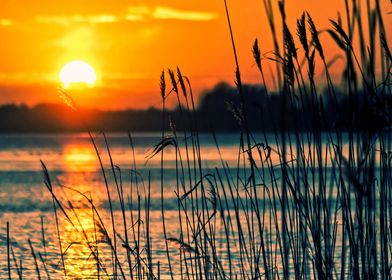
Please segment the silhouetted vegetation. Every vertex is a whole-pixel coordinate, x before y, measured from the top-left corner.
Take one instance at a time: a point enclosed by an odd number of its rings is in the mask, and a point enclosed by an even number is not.
[[[99,162],[109,204],[110,222],[105,223],[90,194],[55,182],[42,161],[45,184],[52,196],[55,215],[72,225],[71,229],[82,231],[85,237],[83,241],[96,265],[96,278],[143,279],[177,278],[188,279],[391,279],[392,202],[391,101],[391,82],[392,56],[385,39],[385,29],[380,10],[380,0],[366,7],[370,37],[365,35],[358,1],[345,1],[347,24],[345,28],[340,15],[327,31],[344,53],[343,83],[341,93],[331,77],[318,31],[310,15],[305,12],[297,22],[297,34],[301,43],[301,56],[286,23],[285,1],[278,1],[283,39],[282,45],[278,44],[272,0],[263,0],[274,43],[279,94],[267,90],[257,39],[253,47],[253,55],[262,80],[262,87],[248,86],[242,83],[228,7],[224,0],[235,60],[236,88],[221,84],[205,94],[196,111],[190,84],[179,70],[162,71],[160,87],[162,110],[107,112],[76,110],[72,113],[62,107],[40,106],[30,109],[23,107],[3,107],[1,131],[6,131],[7,118],[16,117],[12,126],[34,132],[34,124],[46,131],[60,131],[83,130],[84,126],[92,130],[161,130],[162,137],[147,158],[160,158],[161,227],[159,233],[165,245],[165,251],[157,252],[151,243],[150,212],[151,193],[150,176],[139,181],[137,165],[133,160],[131,175],[135,177],[130,186],[123,186],[122,171],[113,161],[105,133],[103,137],[111,168],[105,168],[94,135],[89,134]],[[199,131],[212,130],[240,131],[236,166],[229,166],[222,156],[217,138],[213,134],[221,166],[205,169]],[[177,201],[178,232],[168,232],[164,200],[166,156],[168,147],[175,151],[175,182],[173,186]],[[54,190],[68,189],[82,196],[94,226],[92,238],[87,236],[70,201],[61,201]],[[327,87],[324,91],[315,85],[315,62],[324,68]],[[59,249],[65,279],[68,272],[64,260],[68,256],[58,230]],[[116,196],[120,202],[122,218],[115,221],[112,204]],[[167,110],[166,101],[168,97],[178,99],[178,110]],[[8,252],[8,271],[19,270]],[[164,269],[155,261],[157,254],[165,254]],[[108,174],[112,175],[116,192],[109,192]],[[125,198],[123,190],[129,187],[136,197]],[[376,58],[381,51],[378,64],[382,70],[381,76],[376,75]],[[39,277],[39,266],[34,249],[30,247]],[[354,37],[358,39],[359,49],[353,49]],[[218,253],[219,246],[228,251],[223,255]],[[308,70],[299,65],[303,57]],[[130,148],[133,152],[133,140],[129,134]]]
[[[284,116],[288,130],[294,130],[307,131],[315,129],[326,131],[333,129],[348,130],[351,126],[361,130],[379,131],[391,125],[392,96],[379,93],[373,102],[365,102],[366,93],[360,92],[355,95],[359,103],[355,106],[349,101],[349,96],[344,93],[337,93],[338,106],[334,106],[333,101],[327,94],[322,95],[318,113],[322,113],[320,118],[314,118],[315,109],[309,98],[300,101],[298,96],[283,113],[282,108],[282,95],[277,93],[267,94],[260,85],[244,85],[243,87],[249,128],[255,131],[274,131]],[[77,113],[66,105],[58,104],[41,104],[30,108],[24,105],[5,105],[0,108],[0,132],[83,132],[88,127],[93,131],[119,132],[130,131],[159,131],[162,127],[162,111],[154,108],[143,110],[104,111],[89,109],[80,109]],[[235,132],[240,131],[241,127],[240,105],[241,101],[236,88],[222,82],[202,95],[196,113],[199,123],[199,130],[207,132],[212,130],[216,131]],[[166,112],[179,129],[184,129],[183,125],[190,125],[181,121],[181,113],[189,113],[184,108],[182,112],[177,108]]]

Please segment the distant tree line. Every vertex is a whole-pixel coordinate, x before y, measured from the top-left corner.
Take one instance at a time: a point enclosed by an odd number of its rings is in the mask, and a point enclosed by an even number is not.
[[[317,130],[323,131],[336,129],[343,130],[381,130],[389,128],[391,124],[391,117],[392,99],[390,94],[381,93],[370,97],[361,91],[353,96],[337,92],[335,96],[288,95],[283,103],[283,93],[266,93],[260,86],[248,85],[244,86],[244,96],[245,104],[241,104],[237,90],[226,83],[220,83],[202,95],[195,115],[180,107],[164,112],[168,130],[175,126],[178,131],[185,126],[190,127],[192,120],[197,119],[198,131],[220,131],[229,132],[241,130],[243,118],[247,118],[249,128],[254,131],[275,131],[284,122],[287,129],[300,131]],[[87,109],[75,111],[65,105],[59,104],[40,104],[30,108],[24,105],[10,105],[0,106],[0,133],[13,132],[17,133],[28,132],[81,132],[85,130],[114,132],[127,131],[161,131],[163,113],[160,109],[154,108],[143,110],[104,111]]]

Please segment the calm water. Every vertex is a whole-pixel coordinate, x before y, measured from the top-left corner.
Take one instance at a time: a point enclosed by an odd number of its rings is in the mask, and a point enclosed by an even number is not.
[[[0,212],[20,213],[37,211],[41,212],[52,211],[52,203],[51,196],[45,185],[40,160],[44,162],[51,175],[54,183],[59,182],[65,185],[76,188],[82,192],[91,192],[99,203],[105,204],[106,196],[103,177],[94,147],[88,135],[84,134],[36,135],[0,135]],[[160,155],[149,159],[154,147],[160,142],[161,137],[159,133],[152,134],[136,134],[132,136],[134,148],[132,151],[130,141],[127,135],[114,134],[107,136],[113,163],[121,169],[124,187],[129,189],[131,180],[135,180],[135,174],[131,172],[135,161],[138,177],[145,185],[150,171],[151,185],[151,199],[160,198]],[[230,165],[235,166],[238,153],[239,136],[232,134],[220,134],[218,138],[221,153],[223,158]],[[203,163],[205,170],[211,170],[222,165],[211,135],[202,135],[201,139]],[[165,175],[165,199],[175,198],[173,186],[175,178],[175,150],[169,146],[165,151],[164,161]],[[95,135],[97,144],[102,161],[106,170],[110,187],[114,183],[110,168],[110,162],[105,143],[102,135]],[[153,203],[151,208],[156,208]]]
[[[95,150],[87,134],[62,134],[56,135],[35,134],[31,135],[0,135],[0,279],[7,279],[6,222],[10,223],[11,255],[11,265],[22,267],[23,277],[35,279],[37,274],[35,262],[32,256],[32,247],[36,256],[41,276],[46,279],[47,272],[54,279],[63,278],[62,265],[57,236],[57,227],[60,232],[62,248],[65,256],[65,265],[70,279],[97,279],[96,263],[91,256],[91,240],[100,240],[101,258],[110,262],[111,255],[103,235],[99,236],[99,229],[94,221],[91,208],[81,194],[91,196],[110,234],[111,228],[108,199],[103,176]],[[163,272],[167,267],[165,248],[162,229],[160,174],[160,155],[150,158],[153,149],[160,141],[160,133],[132,135],[133,150],[128,136],[120,134],[108,134],[108,142],[113,162],[116,167],[117,181],[122,183],[126,203],[134,209],[138,208],[138,193],[141,197],[140,207],[145,208],[144,199],[150,186],[150,213],[149,222],[151,246],[154,252],[153,263],[161,262],[162,278],[169,276]],[[203,173],[206,174],[219,172],[223,173],[222,161],[235,173],[238,159],[246,161],[246,157],[239,153],[240,137],[236,134],[217,134],[220,154],[211,135],[200,135]],[[192,184],[196,183],[193,175],[183,174],[176,175],[176,154],[174,148],[168,147],[164,154],[164,201],[167,237],[179,238],[178,205],[175,192],[177,184],[190,180]],[[102,135],[94,135],[108,181],[118,236],[117,242],[120,249],[124,238],[124,233],[120,203],[113,174],[110,168],[110,159]],[[49,171],[56,195],[66,206],[74,226],[60,213],[57,226],[54,214],[52,196],[45,185],[40,159],[44,162]],[[137,211],[128,211],[126,216],[128,231],[135,235],[136,224],[142,239],[146,235],[145,228],[146,217],[142,213],[139,220]],[[179,256],[179,244],[169,244],[173,260],[172,266],[178,270]],[[221,219],[217,219],[214,223],[216,241],[224,240],[224,233]],[[223,266],[227,263],[226,244],[222,243],[216,245]],[[181,158],[186,171],[187,159],[184,140],[180,138]],[[274,145],[270,144],[272,148],[271,156],[272,164],[279,165],[279,158]],[[244,257],[233,245],[231,258],[239,260]],[[254,143],[261,143],[264,139],[260,134]],[[267,139],[269,143],[276,143],[272,134]],[[192,169],[194,159],[189,154],[189,163]],[[120,261],[125,265],[125,253],[123,252]],[[107,274],[111,276],[112,268],[107,266]],[[99,276],[105,278],[105,273],[101,271]],[[344,143],[343,153],[348,151]],[[12,271],[13,277],[17,277],[16,271]],[[280,220],[279,208],[276,214]],[[144,224],[136,222],[141,219]],[[295,149],[289,152],[296,154]],[[326,158],[326,166],[330,164]],[[241,170],[246,174],[249,170]],[[234,244],[237,238],[233,236]],[[279,177],[279,170],[275,176]]]
[[[52,197],[45,184],[40,159],[44,162],[49,171],[54,185],[64,185],[75,189],[82,193],[90,194],[98,207],[106,224],[110,225],[107,195],[103,177],[95,150],[87,134],[31,134],[26,135],[0,135],[0,222],[2,226],[0,232],[1,249],[0,254],[0,279],[7,278],[6,245],[6,222],[10,222],[10,233],[13,250],[19,266],[22,259],[23,277],[36,277],[37,273],[28,240],[30,239],[36,254],[40,253],[47,263],[46,268],[39,262],[41,276],[46,277],[45,268],[56,277],[62,277],[61,267]],[[160,157],[149,158],[154,146],[160,142],[160,133],[132,135],[134,150],[127,135],[112,134],[107,137],[113,161],[121,170],[121,178],[126,198],[134,202],[133,207],[136,208],[137,187],[142,196],[150,178],[151,195],[150,213],[151,240],[159,258],[164,256],[165,249],[162,240],[162,230],[160,194]],[[59,229],[62,235],[63,250],[72,244],[66,251],[66,268],[71,272],[68,276],[78,278],[95,278],[96,269],[95,262],[89,258],[90,251],[83,242],[82,230],[92,234],[94,226],[90,211],[80,194],[56,186],[55,192],[62,201],[72,201],[76,214],[82,226],[78,233],[63,216],[59,216]],[[178,226],[177,205],[175,193],[176,177],[175,164],[176,160],[174,148],[165,149],[164,195],[168,236],[178,237]],[[118,227],[122,228],[120,205],[113,176],[110,169],[110,161],[104,140],[102,135],[94,135],[107,175]],[[217,136],[222,156],[229,165],[235,166],[238,155],[239,136],[232,134],[221,134]],[[201,135],[200,139],[202,147],[203,165],[205,172],[220,166],[221,161],[212,137],[208,135]],[[43,220],[46,248],[44,253],[41,219]],[[138,219],[129,214],[128,219]],[[183,140],[179,140],[179,145],[184,145]],[[176,245],[172,252],[176,255]],[[137,175],[131,171],[137,169]],[[189,158],[192,166],[193,159]],[[12,276],[17,276],[15,271]]]

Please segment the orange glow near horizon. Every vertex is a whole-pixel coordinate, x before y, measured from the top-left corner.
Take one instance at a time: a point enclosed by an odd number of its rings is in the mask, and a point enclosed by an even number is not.
[[[88,62],[94,69],[99,77],[93,88],[87,88],[83,94],[78,93],[72,96],[80,107],[84,107],[110,110],[132,108],[146,108],[160,105],[159,78],[162,69],[180,67],[184,75],[190,78],[197,99],[203,91],[212,87],[220,81],[225,81],[233,84],[235,66],[223,1],[170,0],[134,1],[97,2],[92,0],[78,1],[58,1],[40,0],[27,2],[22,0],[3,0],[0,12],[0,36],[3,42],[0,46],[0,104],[11,103],[23,103],[31,106],[40,103],[60,103],[56,89],[59,85],[58,72],[67,63],[76,59]],[[228,1],[236,45],[244,83],[260,83],[260,77],[254,62],[251,51],[254,40],[258,37],[262,53],[271,54],[274,50],[271,33],[262,0],[250,0],[245,3],[238,1]],[[326,1],[286,0],[286,9],[287,21],[292,33],[296,38],[296,21],[304,11],[308,11],[312,16],[319,30],[324,30],[330,27],[329,19],[337,19],[339,14],[345,23],[345,10],[344,1],[336,0]],[[340,52],[326,32],[322,32],[320,36],[329,62]],[[391,5],[389,1],[381,0],[381,7],[386,27],[392,26]],[[281,39],[281,22],[277,2],[272,0],[278,39]],[[268,85],[273,89],[272,74],[274,67],[266,58],[264,62]],[[338,59],[333,68],[337,72],[341,71],[342,62]],[[324,82],[322,67],[316,69],[318,78]],[[366,0],[360,0],[364,2],[362,13],[366,16]],[[392,45],[391,38],[387,32],[388,43]]]

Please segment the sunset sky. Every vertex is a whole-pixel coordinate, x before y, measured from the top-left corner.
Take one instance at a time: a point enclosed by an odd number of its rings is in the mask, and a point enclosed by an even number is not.
[[[159,78],[161,70],[179,66],[184,74],[190,78],[197,94],[221,81],[233,82],[234,76],[234,64],[223,0],[202,1],[198,0],[163,0],[134,1],[60,0],[56,1],[42,0],[1,0],[0,13],[0,104],[12,103],[32,105],[44,102],[60,102],[56,89],[60,84],[58,76],[63,65],[74,60],[82,60],[88,62],[97,72],[97,83],[95,87],[73,93],[73,97],[80,106],[103,109],[144,108],[159,105]],[[270,32],[261,0],[233,1],[228,0],[244,82],[257,83],[259,76],[252,58],[251,50],[255,37],[259,38],[262,52],[273,51]],[[311,0],[286,0],[288,21],[295,35],[295,21],[305,9],[311,13],[319,29],[329,27],[328,18],[336,19],[338,11],[344,12],[344,0],[317,1]],[[391,26],[391,5],[389,0],[382,0],[385,24],[387,28]],[[331,49],[328,54],[331,58],[337,50],[330,45],[327,35],[323,33],[322,38]]]

